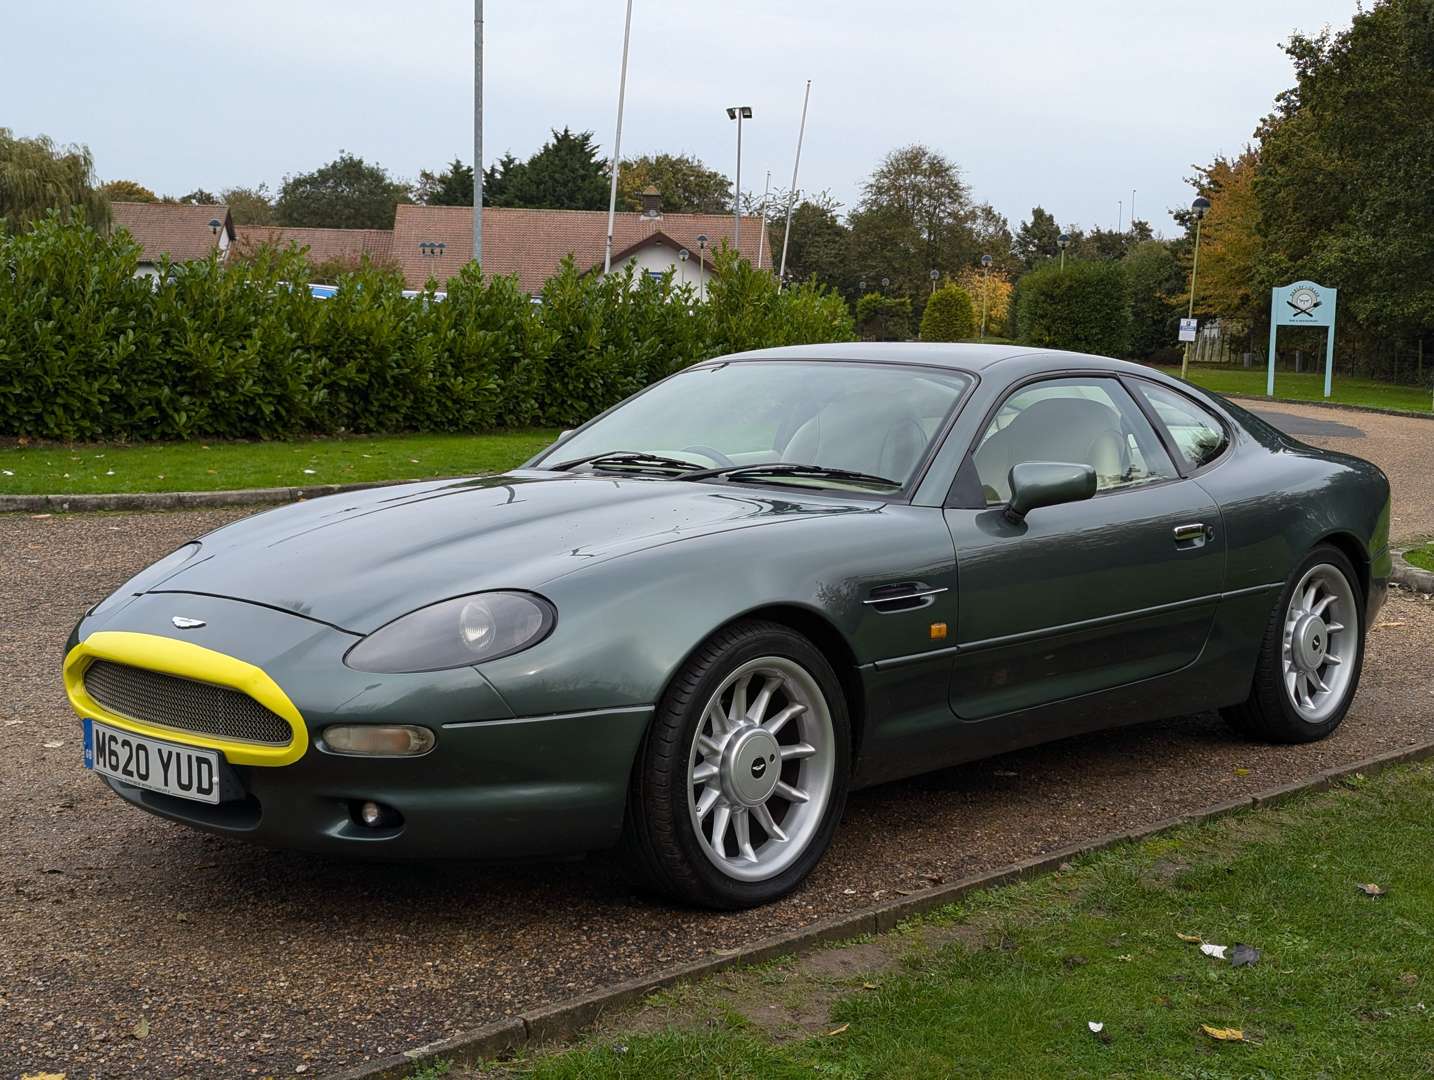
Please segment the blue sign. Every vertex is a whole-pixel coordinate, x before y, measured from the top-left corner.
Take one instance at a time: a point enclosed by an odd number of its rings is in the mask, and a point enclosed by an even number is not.
[[[1327,399],[1331,394],[1337,289],[1320,285],[1307,279],[1272,289],[1267,385],[1267,396],[1273,396],[1274,386],[1277,331],[1280,326],[1310,326],[1326,328],[1326,351],[1324,395]]]

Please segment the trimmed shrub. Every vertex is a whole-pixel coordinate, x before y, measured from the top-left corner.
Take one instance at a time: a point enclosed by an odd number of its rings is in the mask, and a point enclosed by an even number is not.
[[[1018,287],[1018,336],[1031,346],[1063,349],[1118,357],[1125,352],[1129,338],[1130,308],[1125,277],[1119,263],[1112,261],[1068,262],[1064,270],[1054,263],[1035,269],[1021,278]]]
[[[698,303],[694,289],[627,269],[604,277],[580,273],[569,259],[546,284],[538,305],[509,277],[487,277],[471,264],[446,284],[446,300],[435,297],[436,285],[415,298],[403,297],[403,281],[393,267],[366,262],[339,276],[334,297],[315,300],[304,286],[310,268],[301,250],[262,250],[229,266],[210,260],[160,266],[158,279],[134,277],[140,250],[123,231],[110,235],[52,217],[20,232],[0,231],[0,435],[54,439],[271,438],[303,433],[465,431],[509,426],[577,424],[682,366],[722,353],[773,345],[852,339],[853,321],[842,298],[811,282],[778,293],[773,276],[732,255],[718,253],[706,303]]]
[[[928,300],[921,320],[920,331],[920,340],[927,342],[954,342],[969,339],[975,335],[976,329],[971,296],[966,290],[954,284],[948,283],[935,291]]]
[[[887,341],[904,341],[909,339],[911,334],[912,308],[911,299],[903,297],[890,297],[876,293],[868,293],[859,298],[856,308],[856,328],[862,340]]]

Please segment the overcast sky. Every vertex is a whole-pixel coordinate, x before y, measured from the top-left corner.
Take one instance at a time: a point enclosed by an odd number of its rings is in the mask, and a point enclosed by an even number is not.
[[[1167,210],[1188,203],[1190,164],[1239,150],[1292,74],[1279,45],[1293,31],[1348,24],[1355,0],[1203,0],[881,0],[635,0],[623,154],[685,150],[732,175],[736,132],[723,107],[749,103],[756,114],[744,127],[743,188],[761,192],[768,168],[775,186],[789,184],[804,80],[814,80],[800,186],[828,190],[850,208],[863,178],[888,150],[923,141],[958,162],[977,199],[989,201],[1015,225],[1040,203],[1066,224],[1115,226],[1119,199],[1168,235],[1175,231]],[[6,59],[0,67],[0,126],[90,145],[101,179],[132,178],[164,194],[265,183],[275,190],[285,174],[311,170],[346,149],[407,178],[472,152],[472,3],[463,1],[261,0],[220,4],[195,0],[6,3]],[[486,0],[485,159],[534,151],[552,126],[594,130],[607,153],[614,125],[624,0]]]

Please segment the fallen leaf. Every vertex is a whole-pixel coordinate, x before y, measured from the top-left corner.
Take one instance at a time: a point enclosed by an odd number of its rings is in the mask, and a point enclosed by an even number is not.
[[[62,1073],[41,1072],[39,1073],[32,1073],[22,1074],[20,1080],[66,1080],[66,1074]]]
[[[850,1023],[846,1023],[827,1033],[828,1037],[838,1035],[848,1030]]]
[[[877,984],[869,982],[862,983],[863,989],[872,990],[877,989]]]
[[[1193,935],[1177,932],[1176,935],[1179,940],[1188,943],[1202,943],[1203,939],[1198,935]]]
[[[1376,897],[1385,895],[1388,890],[1375,883],[1359,883],[1355,887],[1370,897]]]
[[[1242,1029],[1232,1028],[1219,1028],[1202,1023],[1201,1028],[1203,1032],[1212,1038],[1221,1041],[1246,1041]]]
[[[3,469],[5,470],[1,470],[5,476],[13,476],[15,475],[13,471],[8,469]]]
[[[1206,955],[1218,959],[1226,959],[1226,952],[1227,946],[1206,943],[1202,943],[1199,950]]]
[[[1120,962],[1132,962],[1134,957],[1130,954],[1122,954],[1115,957],[1115,959]]]
[[[1250,771],[1248,768],[1240,767],[1236,767],[1234,770],[1234,775],[1238,777],[1244,777],[1250,775]]]
[[[1093,1033],[1100,1033],[1104,1027],[1104,1022],[1090,1021],[1089,1020],[1088,1025],[1089,1030]]]
[[[1240,943],[1236,943],[1231,954],[1231,963],[1233,967],[1252,966],[1259,960],[1261,953],[1259,949]]]
[[[1405,621],[1386,621],[1378,623],[1373,627],[1371,632],[1378,631],[1384,629],[1388,629],[1401,627],[1405,625]]]
[[[1413,986],[1417,984],[1419,980],[1419,976],[1415,973],[1410,971],[1402,972],[1399,978],[1401,983],[1406,986]]]
[[[30,515],[31,519],[39,520],[43,519],[47,519],[52,517],[52,515],[48,513],[43,513],[39,514],[34,514]]]
[[[132,1029],[132,1036],[137,1039],[142,1039],[147,1038],[150,1033],[150,1024],[147,1017],[142,1017]]]

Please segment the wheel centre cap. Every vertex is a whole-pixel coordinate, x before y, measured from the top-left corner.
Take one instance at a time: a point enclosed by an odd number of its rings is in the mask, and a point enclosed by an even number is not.
[[[1323,619],[1310,613],[1299,620],[1293,635],[1293,648],[1296,662],[1301,669],[1311,672],[1317,670],[1324,661],[1329,647],[1329,631]]]
[[[780,777],[779,747],[775,738],[760,728],[753,727],[734,736],[724,751],[721,772],[722,785],[732,799],[748,806],[760,805],[769,798]]]

